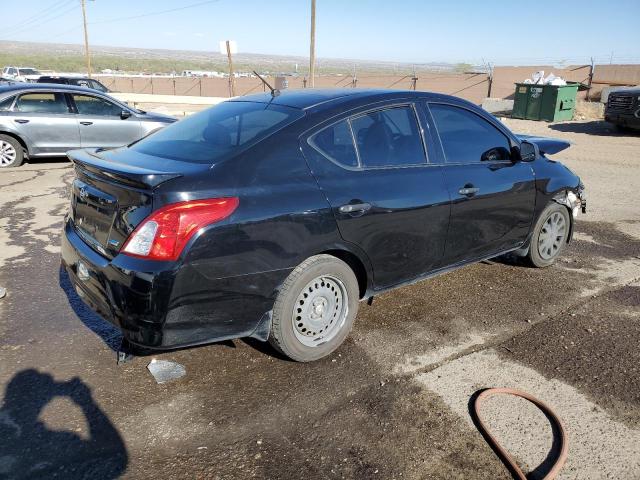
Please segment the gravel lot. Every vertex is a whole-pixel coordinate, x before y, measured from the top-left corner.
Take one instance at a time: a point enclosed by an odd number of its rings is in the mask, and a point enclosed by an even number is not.
[[[315,479],[465,479],[510,478],[470,421],[468,410],[470,396],[479,389],[496,385],[522,388],[554,406],[566,425],[569,437],[569,458],[560,479],[640,478],[640,209],[636,192],[640,191],[640,136],[614,133],[605,122],[572,122],[553,124],[507,120],[514,131],[569,139],[575,144],[557,157],[582,177],[589,193],[589,213],[580,217],[574,241],[559,265],[539,271],[503,261],[482,263],[377,297],[373,306],[362,305],[353,334],[334,356],[314,364],[296,364],[282,359],[263,343],[241,340],[162,354],[155,357],[179,362],[187,368],[185,378],[159,386],[146,369],[150,356],[117,367],[115,358],[118,334],[84,307],[59,271],[59,234],[73,172],[66,161],[34,162],[0,174],[0,283],[9,293],[0,302],[0,478],[124,478]],[[522,400],[494,399],[486,404],[486,417],[502,443],[537,479],[544,470],[553,442],[548,420]]]

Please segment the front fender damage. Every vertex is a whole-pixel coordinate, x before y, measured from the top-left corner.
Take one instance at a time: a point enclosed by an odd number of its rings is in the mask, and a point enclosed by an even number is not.
[[[570,213],[570,229],[569,234],[567,237],[567,243],[569,243],[573,237],[575,220],[580,212],[586,213],[586,196],[584,186],[581,182],[575,191],[570,189],[562,190],[555,194],[551,199],[555,202],[566,207]],[[523,246],[513,252],[516,256],[523,257],[527,255],[529,251],[531,240],[529,237]]]

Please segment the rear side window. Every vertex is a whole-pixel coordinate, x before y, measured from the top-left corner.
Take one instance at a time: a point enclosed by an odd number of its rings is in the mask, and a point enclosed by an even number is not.
[[[123,108],[113,103],[103,99],[89,95],[74,94],[73,97],[77,110],[80,115],[105,116],[120,116]]]
[[[85,79],[75,79],[69,82],[79,86],[87,88],[91,88],[90,85],[89,81]]]
[[[0,111],[8,111],[11,107],[16,96],[12,96],[8,98],[0,101]]]
[[[447,163],[460,163],[464,164],[490,161],[501,161],[510,160],[511,156],[509,139],[488,121],[466,109],[449,105],[439,104],[430,104],[429,107],[434,119],[444,152]]]
[[[39,113],[62,114],[69,113],[67,102],[62,93],[44,92],[40,92],[36,93],[30,93],[21,95],[17,100],[14,110],[25,113]]]
[[[103,92],[107,92],[108,90],[105,86],[98,82],[94,80],[91,80],[90,83],[90,88]]]
[[[347,120],[344,120],[324,129],[312,137],[310,144],[323,154],[332,160],[342,165],[352,167],[358,167],[358,158],[356,152],[350,127]]]
[[[354,117],[337,123],[320,131],[310,139],[310,144],[330,159],[344,166],[368,168],[405,166],[424,164],[426,160],[422,139],[415,112],[411,106],[402,106],[379,110]]]
[[[249,145],[267,137],[267,136],[304,115],[300,110],[283,106],[249,102],[224,102],[216,106],[195,114],[164,128],[158,132],[132,145],[132,150],[155,156],[193,163],[211,163],[233,155]]]
[[[421,137],[413,107],[403,106],[372,112],[352,119],[351,124],[356,141],[361,163],[363,167],[376,167],[413,165],[422,163],[426,161]]]

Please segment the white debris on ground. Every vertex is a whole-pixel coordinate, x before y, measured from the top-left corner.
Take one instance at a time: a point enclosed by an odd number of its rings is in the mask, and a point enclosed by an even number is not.
[[[534,73],[531,77],[524,80],[523,83],[528,84],[548,85],[563,86],[567,85],[567,82],[563,78],[556,76],[551,72],[547,77],[544,76],[545,72],[542,70]]]
[[[147,366],[148,369],[158,384],[160,384],[183,377],[186,373],[186,370],[184,366],[175,362],[163,360],[158,360],[154,358]]]

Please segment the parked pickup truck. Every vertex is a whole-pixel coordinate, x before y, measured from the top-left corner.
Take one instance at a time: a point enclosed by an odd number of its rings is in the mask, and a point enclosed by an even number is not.
[[[616,125],[618,128],[623,130],[629,128],[640,129],[640,87],[635,89],[627,89],[610,93],[606,104],[605,113],[605,120]]]

